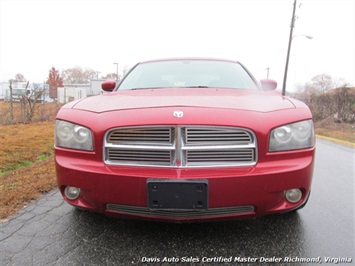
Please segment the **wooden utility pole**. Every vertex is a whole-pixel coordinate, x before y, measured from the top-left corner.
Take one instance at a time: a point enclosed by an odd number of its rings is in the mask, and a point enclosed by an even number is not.
[[[289,38],[288,48],[286,62],[284,75],[282,91],[282,95],[285,96],[286,94],[286,85],[288,68],[290,53],[293,36],[293,30],[295,23],[295,14],[297,2],[297,0],[294,0],[293,14],[292,15],[291,26]]]
[[[267,72],[267,79],[269,79],[269,75],[270,67],[268,67],[266,68]]]

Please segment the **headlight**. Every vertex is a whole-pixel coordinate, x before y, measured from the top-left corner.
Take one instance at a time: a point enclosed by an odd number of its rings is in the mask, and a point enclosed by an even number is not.
[[[269,151],[280,151],[300,149],[313,147],[315,144],[315,137],[313,124],[312,120],[308,120],[290,124],[281,126],[272,130],[270,135],[269,146]]]
[[[93,149],[93,145],[92,132],[88,128],[78,125],[64,121],[58,120],[56,121],[55,140],[55,145],[59,147],[69,148],[74,149],[92,151]]]

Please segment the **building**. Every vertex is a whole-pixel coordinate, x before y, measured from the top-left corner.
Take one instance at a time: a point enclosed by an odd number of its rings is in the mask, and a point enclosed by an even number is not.
[[[87,95],[90,96],[101,94],[102,94],[103,90],[102,92],[101,84],[105,81],[107,80],[105,79],[91,79],[90,82],[91,86],[90,91],[87,92]]]
[[[58,88],[58,102],[62,103],[66,103],[75,100],[77,100],[92,96],[98,95],[103,93],[101,86],[101,84],[107,79],[91,79],[89,84],[68,84],[63,87]]]
[[[101,84],[107,79],[92,79],[89,84],[72,84],[64,85],[64,87],[59,87],[57,93],[57,98],[58,102],[62,103],[66,103],[71,101],[85,98],[91,96],[102,94],[103,92],[101,88]],[[43,99],[45,101],[51,101],[56,100],[49,97],[49,85],[44,83],[33,83],[28,85],[27,94],[28,94],[32,91],[44,90]],[[13,82],[12,84],[14,101],[19,98],[18,96],[26,93],[27,82]],[[9,82],[0,82],[0,100],[10,101],[10,95]]]
[[[3,101],[5,97],[5,89],[8,85],[8,83],[6,82],[0,82],[0,101]]]
[[[30,92],[31,88],[30,89],[30,84],[28,85],[27,92],[26,91],[27,82],[12,82],[12,96],[14,100],[15,101],[19,99],[19,96],[23,95]],[[2,82],[1,84],[2,86],[1,90],[0,95],[1,98],[6,101],[10,101],[10,86],[9,82]]]
[[[23,95],[30,95],[32,91],[33,92],[44,91],[43,96],[43,100],[47,100],[46,95],[47,94],[49,89],[49,85],[44,83],[38,83],[18,82],[14,82],[16,81],[12,82],[12,93],[13,101],[18,101],[20,96]],[[1,82],[0,87],[0,100],[10,101],[10,83],[8,82]]]
[[[59,87],[57,91],[57,98],[59,103],[65,103],[80,99],[86,98],[87,96],[87,91],[91,88],[90,84],[77,84],[73,85],[66,85],[63,87]]]

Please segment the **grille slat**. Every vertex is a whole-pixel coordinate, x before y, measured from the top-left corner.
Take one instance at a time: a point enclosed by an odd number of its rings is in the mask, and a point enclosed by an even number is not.
[[[110,133],[107,138],[107,141],[111,143],[128,142],[143,143],[150,142],[171,143],[172,139],[172,128],[154,128],[156,129],[142,127],[144,128],[132,128],[116,130]]]
[[[257,153],[256,140],[254,134],[250,131],[245,129],[229,127],[189,126],[158,126],[146,127],[117,128],[110,131],[106,134],[105,141],[105,159],[106,164],[129,165],[160,166],[182,167],[221,166],[234,166],[255,165],[257,158]]]
[[[191,218],[221,216],[235,215],[239,214],[243,214],[251,212],[254,212],[254,207],[250,205],[218,208],[210,208],[206,210],[200,211],[194,211],[188,210],[190,211],[178,210],[155,210],[153,211],[148,208],[144,207],[136,206],[132,206],[113,204],[107,204],[106,208],[109,210],[125,214],[140,215],[144,216],[159,217],[163,217],[186,218]]]
[[[157,164],[168,165],[170,165],[171,159],[171,151],[161,150],[118,150],[113,148],[109,148],[108,151],[108,158],[113,162],[124,162],[122,161],[129,162],[153,162]]]

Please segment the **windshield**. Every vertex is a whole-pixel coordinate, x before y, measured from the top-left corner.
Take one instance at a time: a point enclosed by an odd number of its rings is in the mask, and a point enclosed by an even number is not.
[[[215,88],[255,89],[259,89],[258,88],[254,80],[244,68],[240,64],[233,62],[205,60],[173,60],[171,61],[160,61],[143,63],[136,65],[136,66],[121,83],[117,89],[121,90],[144,89],[159,88],[206,88],[210,87]]]

